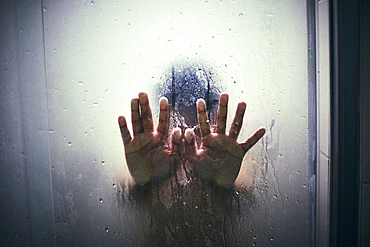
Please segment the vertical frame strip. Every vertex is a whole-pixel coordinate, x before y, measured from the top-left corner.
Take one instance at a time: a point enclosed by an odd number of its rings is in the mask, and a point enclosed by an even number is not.
[[[332,138],[331,143],[332,148],[331,179],[331,246],[357,246],[358,240],[359,185],[358,177],[360,148],[360,127],[359,123],[360,111],[359,105],[360,95],[360,35],[359,0],[350,1],[340,0],[333,0],[330,5],[331,11],[331,107],[332,110],[331,115],[332,122],[331,133]]]
[[[309,227],[309,246],[315,246],[316,240],[316,236],[315,232],[316,226],[316,176],[317,154],[317,108],[316,85],[316,27],[315,4],[315,0],[307,0],[307,42],[308,62],[307,60],[308,68],[308,115],[308,160],[308,190],[308,216],[310,220]]]
[[[19,1],[20,31],[20,43],[21,71],[23,110],[23,126],[25,137],[25,149],[28,185],[28,195],[30,215],[31,235],[32,246],[55,246],[54,219],[52,189],[50,160],[49,143],[46,82],[44,47],[43,22],[43,9],[41,0],[25,0]]]

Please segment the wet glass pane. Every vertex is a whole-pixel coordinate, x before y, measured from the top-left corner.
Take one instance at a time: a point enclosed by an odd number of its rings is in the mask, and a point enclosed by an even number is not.
[[[306,1],[98,1],[47,1],[43,1],[50,145],[57,245],[113,246],[305,246],[309,244],[310,220],[308,209],[308,123],[307,32]],[[238,141],[243,142],[262,125],[266,128],[266,134],[245,156],[239,175],[231,188],[223,188],[197,179],[185,165],[178,166],[170,179],[141,186],[136,185],[127,168],[122,141],[117,121],[119,115],[126,116],[131,130],[130,115],[130,100],[143,91],[148,93],[155,125],[158,121],[158,101],[161,96],[166,96],[170,102],[171,127],[192,128],[197,133],[195,102],[200,97],[206,101],[212,127],[214,126],[219,94],[229,92],[229,114],[227,126],[231,124],[238,102],[247,102],[246,114]]]

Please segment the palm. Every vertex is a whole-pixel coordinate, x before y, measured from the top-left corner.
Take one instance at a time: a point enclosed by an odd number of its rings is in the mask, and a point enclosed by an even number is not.
[[[215,133],[211,133],[205,103],[202,99],[197,104],[198,116],[198,120],[201,132],[202,141],[199,149],[197,149],[194,139],[194,132],[186,130],[185,137],[187,141],[187,149],[188,159],[194,166],[195,172],[200,176],[206,179],[211,180],[222,186],[228,187],[233,183],[238,175],[244,155],[265,133],[265,129],[261,128],[256,131],[249,139],[242,143],[237,143],[236,140],[240,131],[246,106],[245,103],[239,103],[235,116],[230,129],[229,134],[225,134],[228,98],[227,93],[220,96]]]
[[[171,160],[170,153],[168,146],[165,141],[162,135],[156,135],[152,133],[143,133],[133,138],[125,147],[126,159],[129,168],[132,175],[138,183],[144,183],[149,181],[154,177],[164,177],[170,169]]]

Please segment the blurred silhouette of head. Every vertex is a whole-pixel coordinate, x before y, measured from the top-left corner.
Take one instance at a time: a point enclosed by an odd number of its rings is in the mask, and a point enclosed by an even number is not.
[[[207,107],[207,111],[211,125],[215,124],[218,103],[220,92],[220,84],[214,79],[218,76],[213,71],[213,69],[202,65],[203,64],[186,64],[182,65],[173,66],[170,70],[166,72],[164,78],[159,85],[158,92],[159,97],[165,96],[169,100],[170,119],[170,130],[179,126],[184,133],[185,129],[190,128],[199,136],[199,130],[198,126],[196,104],[197,100],[201,98],[205,100]]]

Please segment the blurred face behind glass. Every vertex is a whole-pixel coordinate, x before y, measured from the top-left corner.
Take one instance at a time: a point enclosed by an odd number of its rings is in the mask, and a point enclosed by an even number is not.
[[[170,116],[170,132],[174,128],[179,127],[184,133],[187,128],[193,129],[198,137],[200,137],[199,127],[198,126],[196,104],[197,100],[201,98],[205,100],[207,107],[207,111],[211,125],[213,126],[215,122],[219,97],[220,93],[219,86],[214,83],[214,78],[215,76],[212,69],[208,69],[200,64],[195,65],[184,65],[174,66],[165,74],[165,81],[161,82],[158,89],[160,97],[164,96],[169,100]]]

